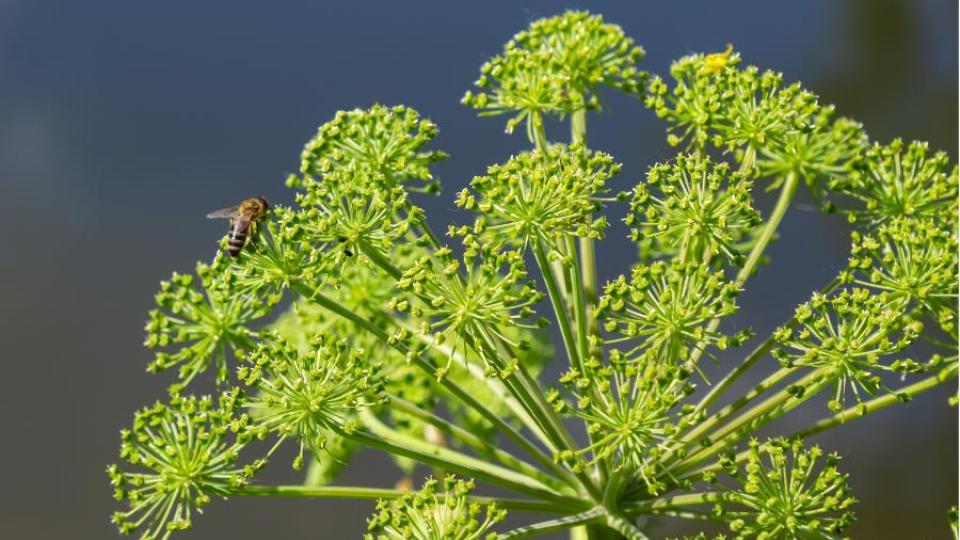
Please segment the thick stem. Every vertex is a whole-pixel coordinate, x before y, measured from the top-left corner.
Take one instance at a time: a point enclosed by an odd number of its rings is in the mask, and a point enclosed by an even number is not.
[[[555,478],[549,476],[539,469],[494,446],[466,430],[428,411],[424,410],[412,403],[396,396],[389,396],[391,406],[433,426],[442,432],[457,439],[483,456],[496,460],[501,464],[518,472],[529,476],[559,491],[571,487],[575,488],[579,485],[573,477],[563,476],[564,480],[568,478],[573,481],[569,486],[565,486]]]
[[[267,486],[261,485],[249,485],[232,488],[231,495],[237,496],[257,496],[303,498],[332,499],[388,500],[401,497],[405,492],[393,489],[374,488],[350,486],[310,486],[288,485]],[[499,507],[509,510],[553,514],[570,512],[573,507],[542,501],[492,497],[469,496],[468,501],[483,504],[495,503]]]
[[[649,540],[649,538],[627,518],[620,514],[611,512],[605,509],[604,514],[605,522],[608,527],[615,530],[629,540]]]
[[[603,516],[603,509],[595,508],[588,511],[547,521],[541,522],[511,530],[498,536],[499,540],[515,540],[547,534],[572,528],[580,525],[592,523],[600,520]]]
[[[429,444],[422,440],[397,432],[385,425],[369,412],[365,411],[360,413],[364,424],[370,429],[370,433],[361,430],[341,433],[346,437],[366,446],[379,449],[395,455],[405,456],[427,465],[440,467],[445,470],[464,475],[538,498],[559,503],[578,503],[579,499],[561,494],[534,479],[506,468],[491,464],[483,460],[471,457],[453,450]]]

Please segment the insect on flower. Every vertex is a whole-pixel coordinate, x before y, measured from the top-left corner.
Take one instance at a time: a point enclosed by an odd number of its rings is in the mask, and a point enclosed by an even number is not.
[[[224,218],[230,220],[226,250],[232,257],[238,257],[249,237],[252,242],[256,242],[256,236],[259,223],[264,219],[269,209],[268,201],[262,195],[246,199],[237,205],[225,208],[208,213],[206,217],[210,219],[217,219]]]

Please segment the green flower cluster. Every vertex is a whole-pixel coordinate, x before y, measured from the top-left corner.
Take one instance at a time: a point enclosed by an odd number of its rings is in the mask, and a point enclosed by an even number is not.
[[[862,391],[871,396],[886,388],[879,373],[883,371],[911,371],[918,368],[913,361],[901,361],[885,364],[880,360],[905,349],[922,331],[923,325],[906,314],[903,300],[884,294],[871,294],[865,289],[844,290],[831,297],[816,295],[808,302],[798,307],[795,318],[801,328],[796,330],[783,326],[775,332],[774,338],[780,347],[772,352],[786,367],[799,366],[819,369],[825,381],[833,381],[835,392],[828,406],[835,411],[843,408],[848,388],[859,403],[863,398]]]
[[[477,194],[465,189],[457,197],[457,206],[478,212],[481,216],[472,229],[463,227],[452,232],[463,236],[474,234],[494,245],[510,244],[526,246],[533,241],[540,240],[554,244],[565,236],[601,239],[608,224],[604,218],[591,220],[591,215],[602,208],[600,197],[606,193],[606,182],[619,172],[620,166],[607,154],[588,150],[578,143],[569,147],[555,145],[545,150],[536,150],[519,154],[503,164],[489,167],[486,175],[475,177],[470,185]]]
[[[737,243],[752,232],[760,222],[760,215],[753,207],[750,181],[740,173],[730,173],[728,163],[712,164],[707,156],[680,154],[673,162],[654,165],[647,173],[646,183],[639,183],[634,190],[630,205],[630,213],[624,221],[631,229],[630,238],[641,245],[641,252],[664,254],[675,254],[680,260],[710,262],[715,256],[722,255],[735,263],[741,262],[742,256]]]
[[[827,456],[825,464],[817,471],[823,452],[817,447],[805,450],[800,442],[777,439],[762,444],[751,440],[748,457],[742,471],[732,471],[740,484],[740,489],[725,493],[720,508],[721,515],[728,520],[737,540],[755,539],[762,540],[791,540],[800,538],[816,540],[836,540],[854,519],[849,509],[855,502],[847,485],[847,476],[837,470],[839,458],[835,455]]]
[[[480,78],[476,81],[477,93],[468,91],[462,100],[465,104],[481,111],[481,115],[515,114],[507,123],[507,132],[511,134],[517,125],[526,121],[529,140],[536,140],[535,131],[542,130],[543,114],[562,115],[582,110],[600,108],[599,88],[605,86],[633,95],[642,96],[646,74],[635,67],[645,54],[617,25],[605,23],[602,17],[585,12],[571,11],[555,17],[537,20],[507,43],[502,54],[494,57],[482,66]]]
[[[760,71],[755,65],[740,69],[740,56],[730,47],[723,53],[690,55],[674,63],[670,70],[676,84],[671,89],[663,79],[653,78],[645,104],[671,124],[668,143],[703,151],[708,142],[722,150],[735,153],[744,171],[756,168],[763,177],[782,177],[788,173],[798,174],[818,195],[821,189],[817,179],[842,173],[865,148],[866,138],[860,125],[850,119],[833,119],[833,107],[819,107],[816,97],[798,84],[785,84],[782,74],[771,71]]]
[[[472,502],[467,498],[474,488],[473,482],[448,476],[441,482],[432,477],[426,480],[420,490],[406,493],[399,498],[389,501],[383,500],[378,503],[376,513],[368,522],[369,532],[364,536],[365,540],[496,540],[500,536],[490,531],[491,527],[505,518],[506,512],[493,504]]]
[[[905,145],[902,140],[896,139],[888,145],[875,144],[853,163],[849,174],[835,177],[830,183],[830,189],[862,202],[862,207],[848,212],[851,221],[865,221],[872,225],[883,223],[899,217],[915,218],[932,221],[942,227],[955,228],[957,223],[958,170],[956,164],[951,170],[949,159],[945,152],[936,152],[931,155],[927,144],[915,141]]]
[[[954,336],[955,345],[957,331],[958,265],[958,246],[955,234],[938,226],[936,222],[905,218],[896,218],[877,228],[875,234],[864,234],[854,231],[848,274],[844,277],[849,281],[903,300],[920,309],[920,314],[936,318],[945,332]]]
[[[409,180],[433,181],[430,165],[447,157],[443,152],[423,150],[423,146],[430,142],[437,134],[436,125],[420,116],[414,109],[404,106],[386,107],[379,104],[365,110],[358,109],[338,112],[333,120],[322,125],[315,136],[306,144],[301,157],[301,172],[311,175],[323,175],[352,164],[375,173],[377,181],[388,188]]]
[[[223,395],[217,405],[208,397],[174,397],[169,404],[158,403],[136,413],[132,429],[122,431],[120,457],[134,470],[126,470],[115,464],[107,468],[118,501],[127,501],[129,510],[113,514],[113,522],[124,535],[139,532],[141,540],[167,539],[173,532],[190,529],[193,515],[211,502],[211,496],[227,496],[236,487],[242,485],[264,464],[261,460],[244,467],[236,465],[240,452],[250,438],[243,423],[235,417],[239,395],[235,391]]]
[[[524,283],[527,276],[523,259],[519,251],[498,251],[477,245],[477,252],[467,254],[462,265],[449,248],[438,249],[416,261],[397,281],[398,289],[408,292],[422,301],[414,303],[401,299],[390,302],[389,307],[402,313],[409,312],[414,318],[423,319],[420,329],[421,334],[432,337],[435,343],[442,345],[450,341],[454,351],[465,354],[470,350],[476,351],[485,359],[495,359],[497,354],[491,337],[495,336],[508,343],[512,343],[511,336],[505,334],[499,329],[514,326],[533,326],[523,322],[534,314],[532,306],[542,300],[542,295],[532,284]],[[445,377],[452,364],[452,356],[448,363],[435,375],[439,378]]]
[[[170,280],[161,282],[161,287],[155,298],[158,309],[150,310],[145,345],[150,348],[169,349],[180,346],[175,352],[159,351],[147,369],[155,373],[178,365],[181,382],[173,387],[174,391],[189,383],[195,376],[214,366],[218,383],[225,381],[229,375],[228,352],[248,350],[255,345],[257,333],[248,326],[268,314],[276,298],[272,296],[265,298],[249,290],[239,294],[232,286],[238,276],[227,270],[230,262],[222,253],[217,255],[212,264],[197,263],[196,276],[174,273]]]
[[[611,470],[619,475],[642,484],[645,492],[650,495],[657,495],[666,491],[661,459],[667,454],[682,449],[676,437],[686,425],[679,407],[685,397],[693,392],[693,386],[685,382],[691,374],[678,366],[661,364],[647,360],[633,361],[627,359],[618,349],[610,350],[609,364],[591,369],[589,380],[596,381],[597,393],[589,392],[585,379],[570,371],[559,379],[578,397],[573,414],[585,422],[591,442],[573,457],[584,461],[588,466],[607,461]]]
[[[300,451],[294,462],[294,469],[302,468],[305,447],[316,456],[323,451],[330,433],[349,433],[358,428],[355,416],[359,410],[385,401],[379,365],[368,358],[362,350],[348,350],[344,342],[322,335],[312,339],[307,354],[280,340],[263,344],[246,357],[247,364],[238,368],[238,378],[254,391],[246,403],[254,419],[252,430],[263,438],[269,432],[278,433],[281,441],[290,436],[300,441]]]
[[[688,359],[692,350],[713,346],[722,350],[731,345],[738,345],[750,336],[746,331],[730,337],[708,328],[709,321],[731,315],[736,311],[735,299],[739,292],[736,286],[725,279],[722,272],[712,272],[707,265],[700,263],[687,263],[674,258],[670,263],[659,261],[649,265],[639,265],[634,268],[629,280],[622,276],[606,285],[597,306],[596,317],[604,323],[604,329],[614,335],[605,341],[609,344],[628,343],[634,345],[625,352],[628,358],[638,357],[664,363],[681,363]]]

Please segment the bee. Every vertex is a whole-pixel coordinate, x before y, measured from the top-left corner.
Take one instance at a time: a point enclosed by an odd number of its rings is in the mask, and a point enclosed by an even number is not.
[[[245,246],[248,238],[254,243],[259,223],[263,221],[269,208],[267,200],[261,196],[245,199],[240,204],[208,213],[206,217],[212,219],[226,218],[230,220],[229,224],[226,250],[232,257],[237,257]]]

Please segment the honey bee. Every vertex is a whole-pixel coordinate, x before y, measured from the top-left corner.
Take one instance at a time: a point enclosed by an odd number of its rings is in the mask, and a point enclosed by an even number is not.
[[[267,200],[261,196],[246,199],[237,205],[211,212],[206,217],[212,219],[226,218],[230,220],[229,224],[226,251],[233,257],[239,256],[249,237],[252,242],[256,241],[257,228],[266,216],[269,206]]]

